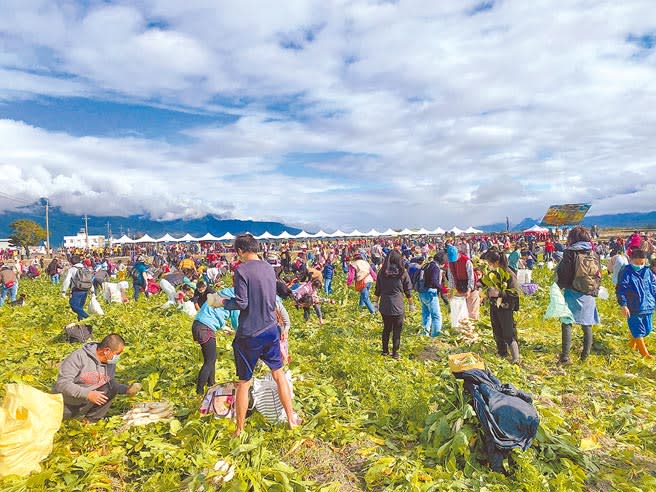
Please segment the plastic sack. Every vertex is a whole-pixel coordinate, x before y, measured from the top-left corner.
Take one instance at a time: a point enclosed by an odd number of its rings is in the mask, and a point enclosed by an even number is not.
[[[278,392],[277,385],[270,373],[264,377],[254,379],[252,396],[255,409],[264,416],[267,421],[271,423],[282,423],[287,421],[286,413],[282,405]],[[288,369],[284,374],[289,385],[291,399],[294,399],[292,375]]]
[[[0,478],[11,475],[25,476],[31,473],[40,471],[39,463],[47,457],[52,451],[54,436],[61,424],[63,416],[63,398],[61,394],[48,394],[24,384],[6,384],[5,388],[6,392],[2,408],[0,408]]]
[[[122,303],[122,295],[120,283],[103,282],[103,297],[107,303],[112,303],[110,302],[118,303]]]
[[[193,301],[187,301],[182,304],[181,310],[186,314],[191,317],[195,317],[197,313],[197,309],[196,311]]]
[[[467,319],[469,316],[469,314],[466,302],[466,298],[462,296],[455,296],[450,299],[449,303],[450,307],[450,316],[451,326],[454,328],[458,326],[463,319]]]
[[[573,314],[567,305],[561,290],[555,282],[550,288],[550,301],[544,316],[544,319],[555,318],[560,318],[563,323],[570,324],[574,322],[574,316]]]
[[[607,289],[603,286],[600,286],[597,298],[604,300],[608,300],[609,298],[609,293]]]
[[[476,369],[485,370],[485,362],[478,354],[471,352],[466,352],[468,353],[452,354],[448,356],[448,361],[449,367],[452,373],[461,372]]]
[[[532,271],[528,269],[520,269],[517,271],[517,275],[518,283],[521,285],[526,284],[530,284],[532,281]]]
[[[104,315],[104,312],[100,304],[95,295],[96,294],[92,295],[88,310],[89,310],[89,314]]]
[[[554,262],[550,260],[551,261],[547,261],[546,266],[549,270],[553,270],[554,268]]]
[[[529,295],[527,296],[534,295],[539,289],[539,285],[534,283],[527,283],[521,285],[521,289],[525,295]]]

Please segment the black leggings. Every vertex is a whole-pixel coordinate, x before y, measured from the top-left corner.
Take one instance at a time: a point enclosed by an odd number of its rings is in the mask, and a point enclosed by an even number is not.
[[[397,354],[400,347],[400,340],[404,317],[403,315],[383,315],[382,316],[383,321],[382,342],[382,350],[384,353],[388,353],[390,333],[392,335],[392,353]]]
[[[322,318],[322,314],[321,309],[319,304],[314,304],[312,307],[315,312],[317,316],[321,321]],[[310,309],[309,307],[305,307],[303,308],[304,312],[304,320],[307,321],[309,320],[311,313]]]
[[[500,356],[504,356],[507,355],[507,346],[517,339],[516,325],[514,319],[514,311],[511,309],[498,308],[491,304],[490,311],[490,318],[494,336],[497,347],[497,351]]]
[[[203,357],[203,364],[198,375],[196,393],[203,396],[205,392],[204,386],[212,387],[215,383],[216,346],[216,340],[213,336],[204,343],[200,345]]]

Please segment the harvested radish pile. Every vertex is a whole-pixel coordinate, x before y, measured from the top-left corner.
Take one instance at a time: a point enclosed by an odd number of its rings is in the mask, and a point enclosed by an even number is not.
[[[124,428],[132,426],[144,425],[161,421],[168,421],[174,417],[173,409],[169,403],[165,402],[145,402],[137,405],[123,416],[123,420],[125,421]]]

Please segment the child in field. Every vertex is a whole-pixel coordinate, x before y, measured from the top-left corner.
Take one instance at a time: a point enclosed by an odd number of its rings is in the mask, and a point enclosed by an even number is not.
[[[316,279],[310,282],[304,282],[300,284],[295,288],[292,288],[292,294],[297,308],[303,307],[305,321],[309,320],[311,313],[311,309],[313,309],[318,318],[320,326],[324,324],[323,316],[320,305],[322,303],[334,303],[333,300],[319,297],[317,293],[321,288],[321,282]]]
[[[323,268],[324,290],[325,294],[329,295],[333,293],[332,284],[334,273],[335,268],[333,262],[327,261]]]
[[[629,265],[625,266],[619,277],[619,281],[616,288],[617,299],[627,320],[631,335],[629,346],[638,350],[643,357],[652,358],[645,345],[644,338],[650,334],[652,330],[653,313],[656,308],[656,279],[646,264],[646,255],[644,251],[635,247],[631,252]]]

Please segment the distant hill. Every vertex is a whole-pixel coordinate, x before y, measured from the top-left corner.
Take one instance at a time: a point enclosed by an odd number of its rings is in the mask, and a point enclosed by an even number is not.
[[[656,211],[642,213],[634,212],[629,213],[613,214],[590,216],[585,217],[581,224],[587,227],[594,225],[604,228],[656,228]],[[521,231],[529,228],[535,224],[540,222],[543,218],[525,218],[517,224],[511,224],[511,231]],[[505,223],[497,223],[475,227],[487,232],[504,231],[506,227]]]
[[[145,216],[134,216],[125,217],[113,216],[88,216],[89,235],[107,235],[109,223],[113,237],[119,238],[121,232],[140,235],[147,233],[154,237],[160,237],[167,232],[175,236],[188,233],[194,236],[201,236],[209,232],[218,237],[228,232],[235,234],[243,232],[249,232],[258,235],[267,231],[273,234],[279,234],[286,230],[291,234],[299,233],[300,229],[292,227],[276,222],[245,221],[230,219],[223,219],[210,215],[198,219],[186,220],[158,221]],[[68,235],[74,235],[84,227],[84,219],[80,216],[66,213],[57,207],[51,207],[49,214],[49,225],[52,245],[57,247],[63,244],[63,236]],[[34,206],[23,207],[16,211],[0,213],[0,237],[7,237],[10,233],[9,225],[15,220],[23,218],[34,220],[45,227],[44,207]]]

